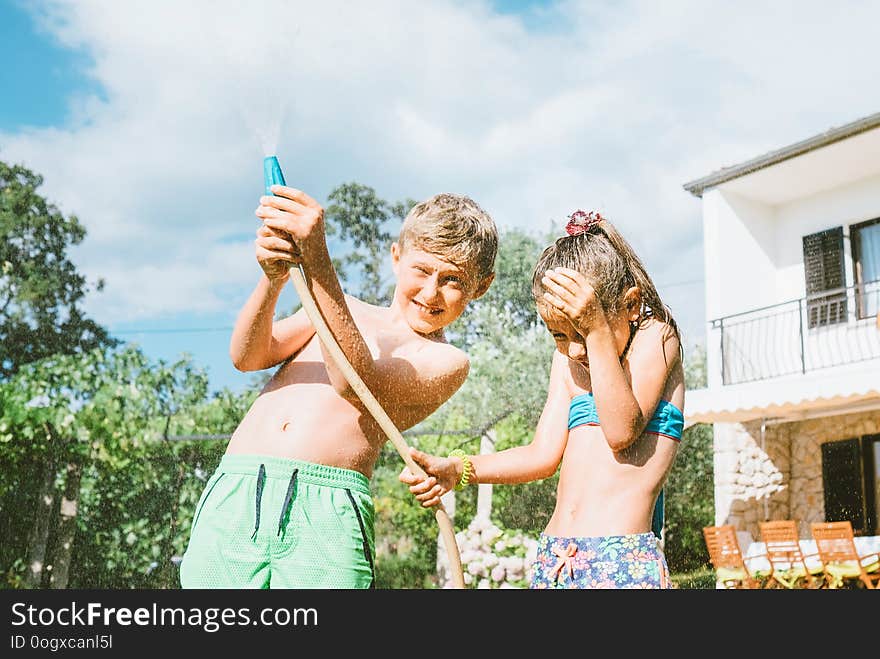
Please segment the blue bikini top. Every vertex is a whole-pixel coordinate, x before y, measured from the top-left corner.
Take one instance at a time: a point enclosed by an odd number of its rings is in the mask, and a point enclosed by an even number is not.
[[[681,440],[684,423],[683,413],[674,404],[665,400],[660,400],[653,414],[644,431],[646,433],[661,435],[677,441]],[[570,404],[568,427],[570,429],[582,425],[600,425],[593,394],[589,392],[572,397]]]

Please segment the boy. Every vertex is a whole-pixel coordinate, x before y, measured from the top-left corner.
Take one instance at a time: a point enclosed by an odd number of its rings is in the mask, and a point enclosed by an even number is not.
[[[194,516],[189,544],[181,565],[181,585],[185,588],[365,588],[374,586],[373,504],[369,487],[373,467],[387,438],[329,357],[302,309],[286,319],[273,322],[274,309],[292,264],[303,263],[318,307],[349,361],[401,432],[429,416],[459,388],[468,374],[468,357],[444,339],[444,328],[461,315],[468,303],[484,294],[493,280],[498,235],[493,221],[474,201],[462,195],[440,194],[416,205],[405,219],[390,254],[397,285],[389,307],[376,307],[343,293],[326,247],[322,206],[303,192],[284,186],[272,186],[273,196],[262,197],[255,214],[264,221],[257,232],[256,257],[264,273],[239,315],[231,338],[230,355],[237,369],[250,372],[281,364],[238,426],[217,469],[206,484]]]

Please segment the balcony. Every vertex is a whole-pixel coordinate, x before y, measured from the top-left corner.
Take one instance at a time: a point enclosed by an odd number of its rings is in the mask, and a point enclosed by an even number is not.
[[[828,291],[772,306],[732,315],[710,321],[710,339],[720,351],[721,377],[724,386],[810,372],[880,358],[880,280],[867,283]]]

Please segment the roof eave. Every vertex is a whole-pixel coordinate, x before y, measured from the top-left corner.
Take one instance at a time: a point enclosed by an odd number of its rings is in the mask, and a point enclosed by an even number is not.
[[[701,178],[685,183],[683,188],[695,196],[702,197],[705,190],[740,177],[829,145],[880,126],[880,112],[878,112],[840,127],[830,129],[822,133],[796,143],[757,157],[743,163],[722,169]]]

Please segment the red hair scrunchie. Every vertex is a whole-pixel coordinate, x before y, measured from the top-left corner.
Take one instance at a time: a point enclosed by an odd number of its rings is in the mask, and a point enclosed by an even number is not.
[[[605,218],[598,213],[593,211],[585,212],[580,209],[569,215],[569,221],[565,228],[566,232],[571,236],[575,236],[589,232],[598,226],[599,222],[603,221]]]

